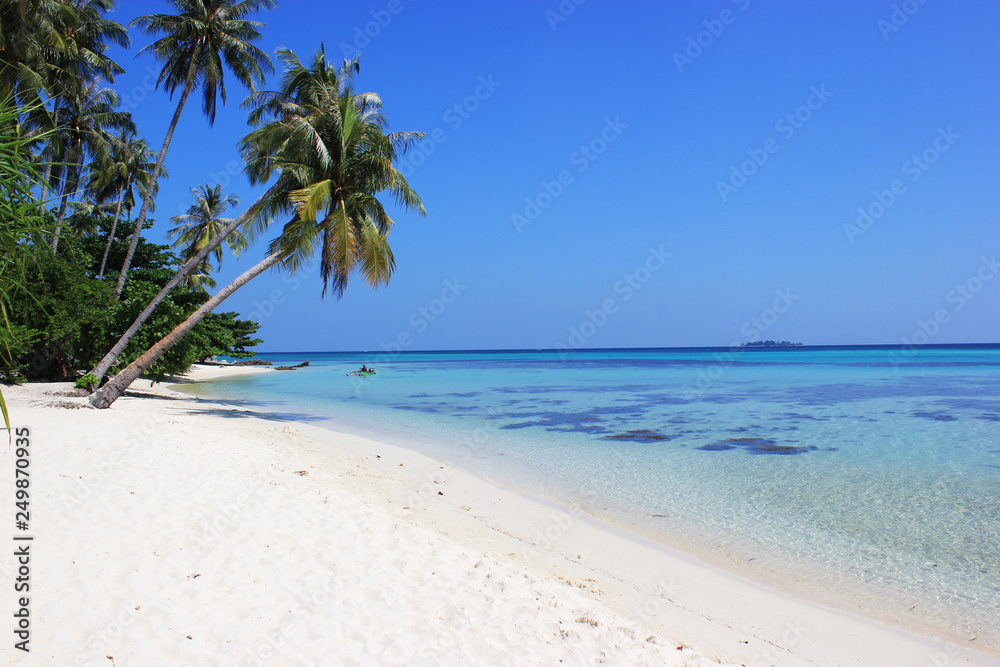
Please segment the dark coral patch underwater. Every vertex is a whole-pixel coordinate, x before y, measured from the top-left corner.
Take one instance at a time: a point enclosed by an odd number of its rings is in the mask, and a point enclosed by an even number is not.
[[[817,447],[811,445],[803,446],[784,445],[778,444],[773,440],[764,438],[746,437],[742,438],[728,438],[716,443],[710,443],[696,448],[707,451],[723,451],[742,447],[752,454],[759,454],[794,455],[817,450]]]
[[[574,412],[537,411],[531,412],[525,411],[494,415],[494,418],[507,419],[521,419],[530,418],[529,420],[509,423],[497,427],[506,430],[519,429],[540,426],[550,431],[573,432],[604,433],[608,430],[599,424],[600,417],[592,412],[572,413]]]
[[[606,439],[625,441],[630,441],[647,443],[665,441],[671,439],[670,437],[647,429],[640,429],[636,430],[630,430],[623,433],[602,436]]]
[[[939,411],[932,412],[924,411],[918,411],[913,413],[914,417],[922,418],[937,421],[957,421],[958,418],[950,414]]]

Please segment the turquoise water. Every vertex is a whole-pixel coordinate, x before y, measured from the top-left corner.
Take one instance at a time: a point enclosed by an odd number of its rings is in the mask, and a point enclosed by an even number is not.
[[[1000,347],[968,346],[943,349],[805,348],[774,350],[621,350],[571,353],[527,352],[261,355],[281,365],[309,359],[309,368],[210,382],[200,389],[218,396],[248,401],[293,418],[318,420],[423,451],[493,480],[579,506],[584,511],[773,585],[913,628],[959,637],[977,636],[981,646],[998,645],[996,629],[1000,603]],[[378,375],[365,379],[344,376],[363,362],[377,366]]]

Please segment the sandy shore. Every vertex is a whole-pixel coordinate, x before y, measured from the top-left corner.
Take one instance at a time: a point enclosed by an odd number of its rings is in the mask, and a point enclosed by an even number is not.
[[[31,429],[30,654],[15,649],[16,636],[5,630],[0,662],[22,665],[281,665],[469,664],[830,665],[1000,665],[999,660],[885,627],[782,595],[609,527],[572,510],[499,487],[409,450],[301,423],[283,421],[243,406],[138,383],[108,411],[91,410],[65,383],[3,388],[14,426]],[[0,559],[0,611],[10,624],[21,594],[12,592],[19,565],[11,546]],[[14,534],[14,449],[1,448],[0,497],[7,499],[7,544]],[[272,372],[261,368],[196,367],[191,380],[241,372]]]

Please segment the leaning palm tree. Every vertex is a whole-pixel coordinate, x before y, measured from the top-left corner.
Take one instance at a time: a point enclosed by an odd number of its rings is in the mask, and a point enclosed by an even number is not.
[[[230,233],[256,220],[265,226],[274,216],[290,214],[293,210],[287,194],[309,183],[309,175],[295,165],[296,156],[303,150],[312,150],[315,127],[327,107],[337,107],[328,98],[336,98],[340,91],[345,91],[360,68],[356,61],[346,61],[338,71],[330,66],[321,47],[310,68],[304,67],[292,51],[279,49],[278,58],[286,65],[279,91],[253,93],[242,105],[251,108],[250,123],[263,126],[241,141],[241,150],[247,163],[247,173],[253,185],[263,185],[278,176],[269,189],[194,256],[185,262],[174,276],[147,305],[111,349],[89,373],[99,380],[104,377],[146,320],[150,317],[160,303],[226,239]],[[378,97],[367,93],[359,96],[359,100]]]
[[[168,0],[177,10],[177,14],[152,14],[137,18],[129,25],[138,26],[148,34],[164,33],[164,36],[141,50],[151,52],[164,64],[157,83],[172,95],[179,88],[183,89],[152,173],[152,181],[156,181],[187,98],[198,83],[203,92],[203,110],[211,125],[215,123],[217,96],[226,102],[223,62],[243,85],[253,92],[255,82],[263,83],[265,74],[274,70],[268,55],[250,43],[262,37],[259,29],[263,24],[245,18],[260,9],[270,9],[276,6],[275,0]],[[147,190],[139,212],[136,225],[116,287],[116,295],[120,297],[133,255],[149,208],[152,193]]]
[[[231,218],[220,217],[226,210],[239,204],[238,196],[232,194],[224,196],[221,185],[206,185],[191,189],[196,201],[186,213],[170,219],[176,226],[168,231],[168,236],[176,239],[172,246],[181,248],[185,260],[192,258],[233,221]],[[186,283],[190,289],[202,289],[215,286],[215,282],[210,276],[213,269],[210,261],[207,256],[196,269],[187,276]],[[248,248],[248,241],[241,231],[237,230],[226,236],[226,245],[237,254]],[[220,267],[223,257],[223,249],[221,244],[211,253]]]
[[[386,124],[377,95],[353,93],[347,72],[356,62],[338,70],[330,67],[321,48],[310,68],[304,68],[291,51],[281,53],[290,70],[284,78],[284,90],[258,97],[251,118],[264,125],[243,143],[249,171],[256,178],[268,178],[280,172],[279,182],[299,186],[286,196],[275,196],[262,207],[263,218],[291,207],[292,215],[279,236],[271,242],[267,256],[219,292],[91,397],[91,405],[107,409],[126,388],[220,303],[255,276],[276,265],[294,271],[307,258],[318,253],[325,292],[331,284],[339,298],[351,274],[358,273],[373,288],[387,283],[396,265],[386,237],[394,223],[376,196],[387,191],[402,207],[424,214],[423,204],[394,165],[421,133],[385,133]],[[257,226],[258,232],[267,225],[263,220]]]

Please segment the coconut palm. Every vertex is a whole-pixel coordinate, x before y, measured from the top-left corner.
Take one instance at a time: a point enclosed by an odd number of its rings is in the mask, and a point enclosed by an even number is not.
[[[73,6],[56,0],[0,0],[0,100],[16,94],[19,102],[25,101],[25,97],[37,98],[37,91],[45,87],[51,67],[51,56],[66,49],[65,34],[66,26],[76,22],[77,18]]]
[[[280,196],[286,189],[283,180],[279,178],[258,200],[244,211],[193,257],[187,260],[160,291],[146,306],[111,349],[89,373],[100,380],[104,377],[139,329],[177,285],[181,284],[192,271],[196,271],[208,256],[213,251],[234,231],[240,228],[258,214],[262,206],[272,199]]]
[[[218,97],[226,101],[224,74],[225,66],[252,93],[255,82],[263,83],[265,74],[274,70],[268,55],[250,43],[262,37],[259,29],[263,24],[245,18],[261,9],[270,9],[276,6],[275,0],[168,0],[177,10],[177,14],[152,14],[137,18],[129,25],[138,26],[147,34],[165,34],[161,38],[142,49],[140,53],[148,51],[165,64],[156,83],[172,95],[179,88],[183,90],[152,172],[152,181],[157,179],[186,100],[196,85],[200,85],[203,93],[203,109],[210,125],[214,124]],[[139,212],[136,225],[116,287],[116,294],[120,297],[139,236],[148,211],[152,193],[147,191]]]
[[[52,173],[58,173],[60,181],[61,201],[52,242],[53,251],[57,248],[60,230],[67,209],[69,198],[78,188],[88,157],[98,156],[112,140],[112,130],[122,130],[134,132],[134,126],[130,114],[115,109],[119,102],[117,92],[107,88],[99,88],[96,80],[80,87],[71,94],[63,93],[59,109],[63,125],[54,132],[59,138],[54,140],[62,151],[61,163]]]
[[[104,17],[104,13],[115,8],[115,0],[0,0],[0,95],[5,96],[15,91],[32,96],[39,90],[47,90],[50,95],[58,95],[59,75],[71,75],[87,81],[100,76],[113,83],[114,76],[125,71],[104,54],[110,43],[126,48],[130,45],[126,29],[118,23]]]
[[[63,108],[72,104],[75,96],[99,77],[113,84],[115,76],[125,71],[104,53],[112,43],[127,49],[130,44],[126,29],[120,23],[104,18],[104,13],[115,7],[113,0],[29,0],[19,4],[28,12],[24,25],[33,26],[32,35],[26,40],[16,34],[8,35],[9,41],[0,37],[0,42],[19,43],[34,56],[29,59],[34,69],[19,67],[20,79],[17,83],[22,98],[37,97],[42,90],[52,108],[38,107],[29,120],[29,126],[36,132],[44,132],[58,128],[65,123]],[[54,163],[62,162],[73,145],[53,137],[38,157],[44,168],[42,199],[46,197]]]
[[[423,206],[393,162],[420,139],[424,133],[407,132],[383,133],[387,125],[379,96],[369,93],[355,94],[351,80],[359,67],[357,61],[346,61],[339,70],[329,64],[322,46],[306,68],[292,51],[279,48],[278,57],[286,67],[282,92],[253,97],[252,123],[270,117],[274,132],[253,132],[244,143],[244,151],[250,151],[257,156],[249,161],[252,181],[278,168],[300,188],[289,197],[297,212],[279,237],[271,243],[271,252],[281,252],[289,269],[298,268],[319,246],[320,272],[324,283],[323,294],[332,287],[338,299],[342,297],[350,274],[357,269],[373,287],[387,281],[393,265],[392,254],[384,239],[393,223],[376,195],[387,191],[398,206],[424,214]],[[281,139],[285,147],[277,147],[274,139]],[[369,258],[356,250],[375,253]],[[389,264],[379,261],[383,253]]]
[[[98,201],[91,197],[90,193],[86,193],[81,201],[70,203],[69,207],[71,211],[66,218],[69,228],[75,236],[81,237],[94,234],[99,231],[101,222],[110,214],[114,204],[103,201]]]
[[[278,194],[263,203],[261,216],[267,218],[291,207],[292,215],[279,237],[271,243],[267,257],[234,280],[91,397],[91,405],[107,409],[128,386],[227,297],[256,276],[275,265],[294,271],[306,258],[319,252],[325,291],[330,284],[341,297],[349,275],[357,271],[372,288],[387,283],[396,264],[386,238],[393,223],[376,196],[387,191],[402,207],[424,213],[423,205],[394,165],[421,133],[384,134],[386,124],[377,95],[353,93],[350,79],[358,64],[349,62],[339,70],[330,66],[321,48],[309,69],[303,66],[291,51],[283,50],[279,55],[287,67],[281,91],[263,94],[251,99],[251,120],[263,125],[242,143],[250,174],[257,180],[280,174],[278,183],[296,190]],[[257,232],[266,227],[266,220],[257,223]]]
[[[182,248],[182,256],[186,259],[191,259],[225,228],[232,223],[233,219],[220,217],[226,210],[239,204],[238,196],[232,194],[224,196],[221,185],[210,186],[206,184],[191,190],[196,202],[188,209],[187,213],[170,218],[176,226],[168,231],[169,236],[176,239],[172,246]],[[210,276],[213,269],[209,258],[205,257],[196,269],[186,277],[186,284],[193,289],[202,289],[215,286],[215,282]],[[248,248],[248,241],[241,231],[237,230],[226,236],[226,245],[237,254]],[[221,244],[211,253],[220,267],[223,259],[223,249]]]
[[[107,258],[114,240],[123,205],[130,214],[134,200],[133,187],[138,186],[139,192],[143,194],[152,186],[154,195],[159,184],[152,181],[151,174],[156,153],[150,149],[145,138],[137,138],[134,133],[122,131],[111,140],[107,150],[102,152],[91,166],[92,189],[99,193],[98,198],[106,198],[115,197],[115,213],[98,273],[98,279],[103,278]],[[167,178],[168,174],[165,168],[160,171],[160,178]]]
[[[290,192],[307,184],[310,176],[297,166],[296,157],[302,150],[311,150],[315,130],[310,123],[317,123],[330,101],[324,102],[319,94],[308,90],[313,85],[338,91],[347,86],[359,68],[357,62],[345,62],[339,71],[330,67],[324,57],[316,57],[315,75],[311,77],[308,69],[304,68],[292,52],[280,49],[278,56],[287,66],[278,92],[252,93],[242,106],[251,108],[250,123],[262,126],[240,143],[247,165],[247,173],[253,185],[262,185],[277,175],[277,181],[247,209],[182,266],[175,276],[162,288],[104,357],[89,373],[101,380],[139,329],[171,291],[234,231],[256,220],[263,229],[277,215],[290,215],[294,209],[288,198]],[[364,93],[360,98],[375,97]]]
[[[72,8],[76,19],[69,22],[64,29],[63,40],[63,48],[56,55],[55,62],[56,70],[70,73],[84,80],[102,78],[110,83],[114,83],[114,77],[126,71],[104,53],[111,43],[123,48],[128,48],[131,44],[126,28],[117,22],[104,17],[104,13],[113,10],[117,3],[113,0],[74,0],[63,3]],[[53,90],[53,94],[58,94],[58,90]]]

